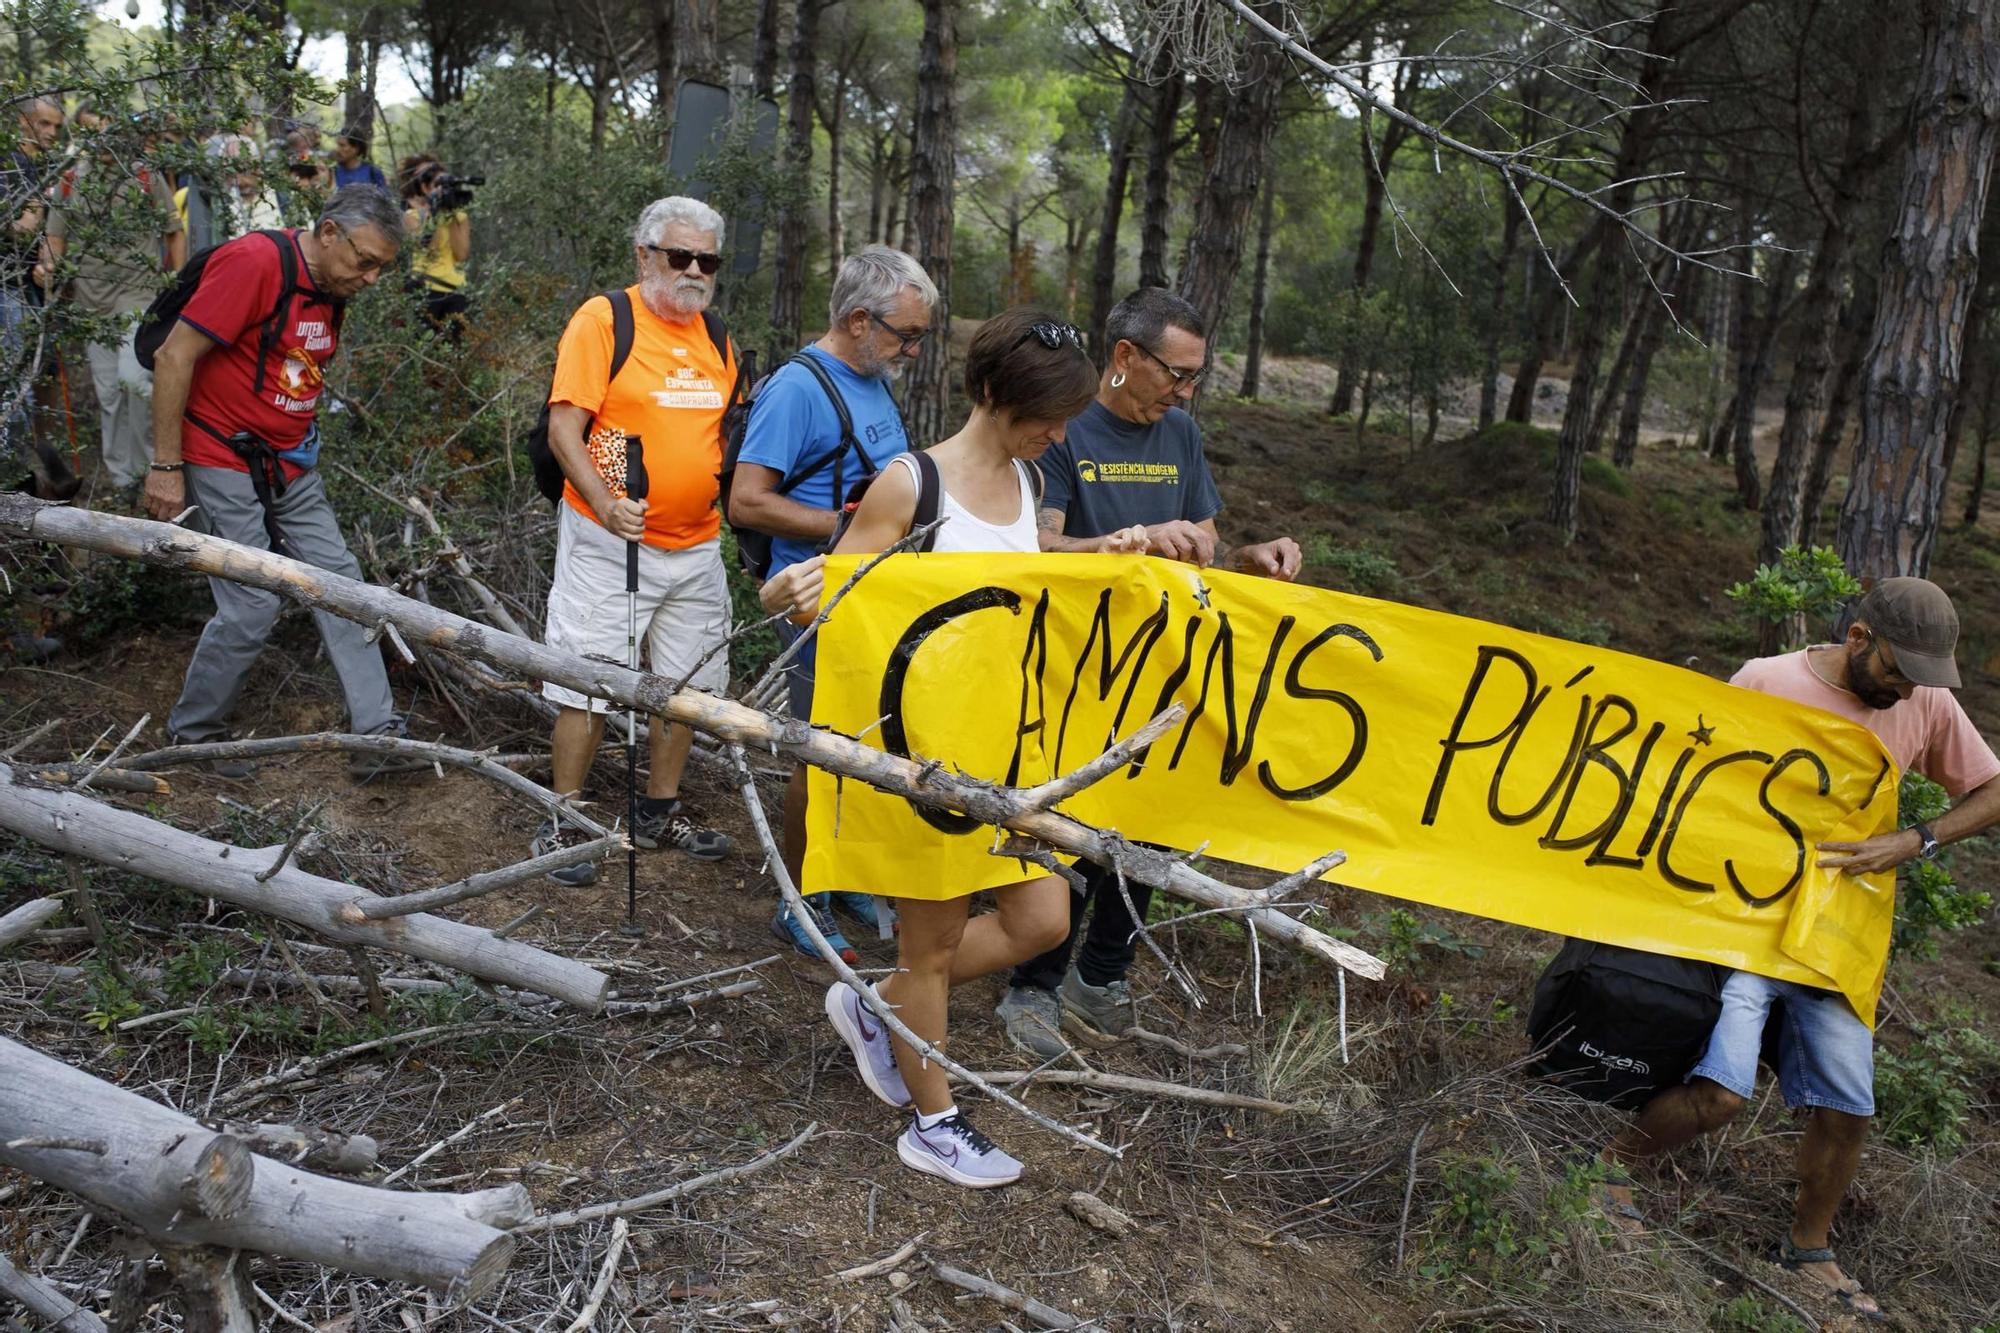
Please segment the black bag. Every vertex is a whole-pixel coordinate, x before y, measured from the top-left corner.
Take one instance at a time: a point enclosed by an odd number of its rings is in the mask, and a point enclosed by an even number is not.
[[[916,505],[908,532],[936,523],[941,511],[942,482],[936,463],[927,451],[910,451],[909,455],[916,466],[918,486]],[[826,544],[830,551],[850,527],[861,502],[878,473],[861,478],[853,484],[843,502],[834,533]],[[1042,494],[1042,478],[1037,466],[1016,458],[1015,463],[1030,483],[1031,492],[1038,506]],[[913,549],[927,553],[934,548],[936,535],[934,531],[925,535]]]
[[[772,535],[737,524],[730,518],[729,500],[754,400],[778,371],[755,384],[733,416],[725,416],[727,439],[723,467],[719,479],[719,507],[735,539],[740,567],[753,578],[762,581],[769,572]],[[855,434],[851,416],[838,387],[817,360],[803,351],[790,358],[789,364],[801,364],[816,379],[836,412],[840,435],[835,447],[808,465],[781,478],[775,493],[785,495],[829,466],[833,467],[833,495],[845,498],[849,492],[843,488],[844,459],[850,450],[858,454],[865,473],[858,484],[863,486],[880,471]]]
[[[1719,965],[1571,938],[1537,981],[1527,1029],[1537,1054],[1530,1070],[1549,1077],[1583,1098],[1635,1110],[1657,1093],[1680,1083],[1701,1056],[1721,1009],[1720,991],[1729,971]]]
[[[537,488],[554,506],[561,503],[566,477],[549,441],[549,404],[545,395],[537,421],[529,433],[527,446]],[[624,289],[616,289],[599,294],[610,303],[613,317],[613,351],[606,382],[606,394],[629,358],[634,338],[634,314],[629,293]],[[726,365],[730,359],[730,350],[726,326],[720,315],[704,309],[702,319],[711,343]],[[725,430],[743,377],[739,366],[739,373],[731,386],[724,419]],[[594,427],[594,420],[584,425],[586,439]]]
[[[134,336],[135,357],[144,370],[154,371],[156,353],[168,338],[201,281],[209,258],[221,248],[218,244],[199,251],[176,273],[174,282],[156,296],[140,320]],[[253,393],[261,396],[264,386],[267,362],[282,335],[284,318],[295,296],[309,293],[298,283],[298,257],[289,231],[266,228],[255,233],[268,239],[277,247],[281,274],[280,292],[271,312],[261,323]],[[315,292],[310,292],[331,306],[333,327],[337,336],[346,305]]]

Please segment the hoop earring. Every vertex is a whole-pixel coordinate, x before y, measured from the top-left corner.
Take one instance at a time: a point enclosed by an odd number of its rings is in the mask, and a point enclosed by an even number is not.
[[[1115,372],[1111,378],[1110,383],[1110,387],[1114,389],[1122,388],[1127,379],[1123,372]]]

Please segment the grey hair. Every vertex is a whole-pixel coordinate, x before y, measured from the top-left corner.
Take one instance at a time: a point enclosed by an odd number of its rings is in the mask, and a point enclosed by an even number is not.
[[[685,224],[697,230],[712,233],[719,247],[725,234],[725,222],[720,213],[702,201],[687,196],[670,196],[655,200],[644,209],[634,230],[634,245],[640,247],[657,243],[666,227],[675,223]]]
[[[64,112],[60,98],[52,94],[36,94],[30,93],[14,99],[8,104],[18,116],[24,119],[34,110],[39,107],[45,107],[55,110],[59,116]]]
[[[921,264],[907,253],[882,245],[870,245],[845,259],[838,270],[829,300],[829,324],[836,327],[856,310],[864,310],[882,319],[887,317],[894,302],[905,288],[915,288],[928,308],[934,309],[939,299],[937,288]]]
[[[320,213],[315,226],[331,223],[348,232],[363,226],[372,226],[400,246],[404,236],[404,216],[400,203],[388,191],[372,184],[355,184],[340,189],[333,194]]]
[[[1136,290],[1118,303],[1108,314],[1105,327],[1106,347],[1115,347],[1119,341],[1128,341],[1149,351],[1156,347],[1165,330],[1172,326],[1199,337],[1206,336],[1199,312],[1190,302],[1163,287],[1146,287]]]

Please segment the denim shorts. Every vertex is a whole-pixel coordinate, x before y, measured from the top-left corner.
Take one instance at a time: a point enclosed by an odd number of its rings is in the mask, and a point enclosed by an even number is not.
[[[1753,1095],[1764,1029],[1774,1001],[1782,1001],[1778,1039],[1780,1087],[1789,1107],[1822,1107],[1859,1116],[1873,1115],[1873,1034],[1839,993],[1739,971],[1731,974],[1721,991],[1722,1010],[1703,1055],[1688,1076],[1708,1079],[1747,1099]]]

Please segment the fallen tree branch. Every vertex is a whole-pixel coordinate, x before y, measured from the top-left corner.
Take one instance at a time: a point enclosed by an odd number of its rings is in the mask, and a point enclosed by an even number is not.
[[[107,1325],[96,1315],[34,1276],[19,1269],[0,1252],[0,1294],[20,1304],[29,1312],[49,1321],[61,1333],[108,1333]]]
[[[0,947],[5,947],[30,934],[61,910],[61,901],[53,898],[38,898],[30,901],[0,916]]]
[[[1005,1071],[981,1073],[977,1078],[1002,1086],[1028,1085],[1075,1085],[1102,1091],[1134,1093],[1226,1108],[1254,1110],[1271,1114],[1291,1114],[1309,1110],[1310,1106],[1095,1070],[1052,1070],[1036,1072]]]
[[[1010,789],[943,771],[931,764],[893,756],[852,739],[696,690],[671,691],[664,677],[582,657],[499,631],[400,594],[263,551],[161,523],[51,505],[17,493],[0,494],[0,532],[59,542],[262,587],[368,626],[390,619],[425,648],[454,652],[675,722],[744,747],[764,750],[871,784],[884,791],[1000,825],[1107,865],[1115,835],[1052,812],[1010,813]],[[1196,871],[1175,857],[1126,843],[1121,848],[1126,875],[1205,906],[1254,917],[1263,934],[1372,980],[1384,975],[1381,960],[1268,907],[1254,894]]]
[[[614,1223],[606,1255],[586,1303],[577,1317],[566,1329],[564,1333],[586,1333],[594,1321],[606,1298],[629,1235],[629,1222],[623,1217],[618,1217]]]
[[[613,850],[622,850],[627,846],[624,835],[613,833],[589,842],[563,848],[493,871],[472,875],[461,881],[429,890],[392,897],[373,896],[355,899],[341,907],[342,919],[353,923],[394,918],[444,907],[537,879],[548,872],[587,861],[597,861]]]
[[[517,1220],[530,1210],[527,1192],[519,1184],[464,1196],[389,1191],[311,1174],[253,1153],[237,1139],[207,1130],[192,1118],[0,1037],[0,1133],[86,1129],[112,1145],[106,1155],[0,1150],[0,1161],[126,1217],[162,1247],[253,1251],[304,1260],[334,1269],[423,1284],[457,1299],[475,1297],[497,1280],[511,1259],[515,1241],[489,1219]]]
[[[938,1279],[967,1292],[983,1297],[1035,1320],[1045,1329],[1070,1330],[1081,1327],[1081,1321],[997,1282],[933,1260],[930,1270]]]
[[[272,1073],[248,1081],[231,1090],[222,1100],[228,1106],[251,1104],[277,1088],[315,1075],[336,1063],[374,1051],[428,1040],[477,1035],[510,1028],[510,1023],[484,1022],[469,1024],[440,1024],[393,1034],[348,1046],[323,1055],[305,1058]]]
[[[343,1134],[314,1126],[224,1121],[213,1128],[241,1141],[256,1154],[315,1171],[358,1176],[376,1168],[379,1158],[379,1142],[371,1136]]]
[[[491,932],[438,917],[414,915],[379,923],[346,921],[340,909],[356,899],[354,887],[289,866],[261,884],[256,873],[268,863],[269,849],[247,849],[216,842],[81,795],[22,786],[9,766],[0,763],[0,827],[56,850],[88,858],[295,923],[343,944],[377,947],[436,962],[473,976],[555,996],[592,1014],[601,1009],[609,978],[593,968],[513,940],[495,940]]]
[[[826,1275],[829,1282],[854,1281],[881,1275],[895,1269],[912,1257],[921,1243],[928,1238],[931,1233],[927,1230],[919,1233],[894,1252],[882,1258]]]
[[[651,1193],[626,1200],[602,1203],[571,1211],[534,1217],[513,1227],[513,1234],[531,1234],[574,1226],[608,1218],[623,1217],[651,1209],[717,1184],[726,1183],[761,1171],[790,1155],[818,1132],[818,1122],[813,1122],[787,1143],[750,1162],[717,1170]]]

